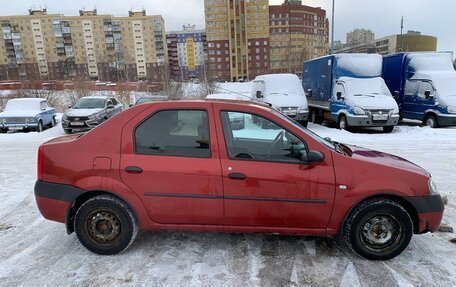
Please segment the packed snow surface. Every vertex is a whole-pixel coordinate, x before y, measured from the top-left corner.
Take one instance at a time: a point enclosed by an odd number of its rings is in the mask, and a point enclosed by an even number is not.
[[[195,233],[187,232],[143,232],[124,254],[113,256],[100,256],[91,253],[81,245],[74,234],[67,235],[63,224],[45,220],[40,214],[36,206],[33,189],[36,178],[36,160],[37,148],[41,143],[64,134],[62,127],[58,126],[40,133],[16,133],[0,134],[0,286],[326,286],[456,286],[456,245],[448,241],[456,236],[447,232],[414,236],[407,250],[401,255],[391,261],[377,262],[367,261],[347,251],[340,250],[332,241],[319,238],[254,234]],[[310,129],[324,137],[330,137],[334,140],[358,145],[398,155],[414,162],[431,172],[441,194],[449,197],[449,203],[446,207],[443,222],[456,227],[456,201],[455,188],[456,152],[455,147],[456,129],[433,129],[414,126],[399,126],[390,134],[384,134],[376,130],[360,130],[355,134],[309,123]]]

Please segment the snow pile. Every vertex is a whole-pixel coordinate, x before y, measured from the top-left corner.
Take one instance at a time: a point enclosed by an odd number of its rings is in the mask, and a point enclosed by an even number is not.
[[[363,77],[377,77],[381,76],[383,60],[381,55],[377,54],[338,54],[334,55],[336,62],[337,67],[336,72],[336,79],[342,76]]]
[[[13,112],[14,111],[40,111],[41,109],[40,102],[44,99],[28,98],[19,98],[15,99],[12,99],[7,102],[5,109],[5,111]]]

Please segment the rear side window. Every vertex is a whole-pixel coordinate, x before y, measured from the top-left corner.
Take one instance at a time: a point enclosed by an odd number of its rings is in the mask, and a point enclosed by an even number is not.
[[[156,113],[138,126],[135,130],[135,153],[149,155],[176,156],[210,158],[210,149],[209,126],[207,112],[199,110],[167,110]]]

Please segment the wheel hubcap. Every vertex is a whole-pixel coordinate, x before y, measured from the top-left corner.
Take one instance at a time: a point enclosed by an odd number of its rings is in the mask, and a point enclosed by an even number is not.
[[[88,231],[88,234],[92,240],[102,244],[111,244],[117,241],[121,232],[121,225],[120,221],[116,215],[111,212],[107,211],[96,211],[89,215],[86,221],[86,227]]]
[[[377,250],[386,248],[397,243],[400,238],[401,230],[400,226],[395,218],[387,215],[380,215],[378,216],[372,217],[366,221],[362,228],[361,239],[369,249],[373,250]]]
[[[340,129],[346,129],[346,123],[344,119],[341,119],[340,124]]]
[[[434,127],[434,121],[431,117],[430,119],[428,119],[426,124],[428,125],[426,126],[433,127]]]

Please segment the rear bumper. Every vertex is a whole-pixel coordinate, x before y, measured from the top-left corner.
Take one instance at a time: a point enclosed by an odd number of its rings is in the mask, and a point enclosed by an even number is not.
[[[417,232],[420,233],[433,232],[437,230],[440,225],[443,216],[444,208],[444,204],[442,198],[439,194],[431,194],[433,195],[418,197],[408,197],[406,198],[414,207],[418,214],[418,227]]]
[[[35,185],[35,196],[38,208],[40,212],[46,219],[63,223],[67,222],[66,221],[67,213],[71,205],[75,199],[86,191],[67,185],[61,184],[49,183],[41,181],[37,181]]]

